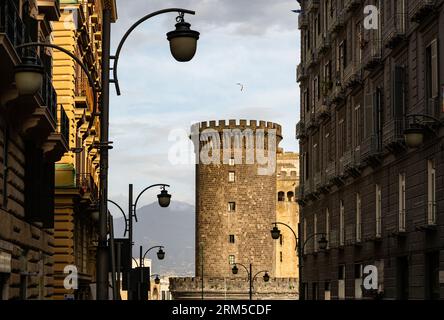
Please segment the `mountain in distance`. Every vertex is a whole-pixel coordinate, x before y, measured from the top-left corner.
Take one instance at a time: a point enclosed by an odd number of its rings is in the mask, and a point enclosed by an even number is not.
[[[157,202],[148,205],[137,209],[137,214],[138,222],[133,221],[133,238],[134,243],[133,250],[133,257],[139,261],[140,244],[143,246],[143,253],[149,248],[153,246],[160,245],[164,246],[165,256],[164,260],[158,260],[156,254],[159,249],[153,249],[145,257],[152,260],[152,268],[151,275],[156,273],[162,276],[194,276],[195,270],[195,207],[187,203],[172,200],[170,206],[166,208],[161,208]],[[125,229],[124,217],[114,218],[114,234],[116,238],[121,238]]]

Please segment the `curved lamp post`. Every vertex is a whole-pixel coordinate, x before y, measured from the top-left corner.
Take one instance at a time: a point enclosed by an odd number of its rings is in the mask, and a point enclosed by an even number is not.
[[[408,128],[404,130],[404,135],[405,141],[407,146],[414,149],[419,148],[423,144],[425,136],[427,132],[431,132],[436,135],[439,128],[444,126],[444,122],[432,116],[424,114],[411,114],[406,116],[406,120],[412,118],[413,122]],[[422,118],[422,121],[418,120],[418,118]]]
[[[270,278],[270,277],[267,270],[257,272],[255,275],[252,275],[252,264],[250,263],[248,268],[244,265],[240,263],[234,263],[233,267],[232,268],[232,272],[234,275],[238,274],[239,269],[238,269],[237,265],[239,265],[243,267],[247,273],[249,281],[249,300],[252,300],[253,290],[253,283],[256,278],[259,274],[264,273],[264,274],[263,278],[264,282],[268,282]]]
[[[280,222],[274,222],[273,224],[274,226],[271,231],[272,239],[277,240],[280,238],[281,232],[277,225],[281,225],[285,226],[291,230],[295,238],[296,242],[296,248],[298,259],[299,283],[299,300],[305,300],[305,295],[302,278],[303,258],[303,254],[305,247],[309,240],[317,236],[321,236],[318,242],[320,250],[326,250],[328,243],[328,241],[326,237],[326,233],[315,233],[309,236],[304,242],[305,243],[300,244],[300,240],[295,231],[287,224]],[[298,222],[298,233],[301,234],[300,224]]]
[[[175,60],[183,62],[192,59],[196,50],[196,44],[199,37],[199,33],[190,29],[190,24],[186,23],[184,19],[185,14],[195,15],[194,11],[178,8],[163,9],[146,15],[140,19],[129,28],[119,43],[116,54],[112,57],[110,53],[111,41],[111,10],[110,6],[104,6],[102,21],[102,61],[101,65],[102,75],[101,84],[100,133],[100,142],[97,146],[100,150],[100,203],[99,232],[96,265],[97,289],[97,300],[108,300],[108,258],[107,254],[108,248],[107,241],[108,165],[108,153],[112,143],[109,139],[109,83],[115,83],[117,94],[120,95],[120,91],[117,73],[118,61],[122,47],[129,35],[138,25],[151,18],[161,14],[175,12],[179,14],[176,20],[175,29],[167,34],[167,38],[170,43],[170,50]],[[31,94],[39,89],[42,83],[42,67],[28,58],[23,58],[21,64],[15,68],[15,77],[18,90],[21,94]],[[40,47],[50,47],[61,51],[67,54],[77,62],[85,72],[94,94],[94,103],[92,117],[85,135],[91,130],[97,111],[97,91],[89,71],[81,61],[69,51],[56,45],[36,42],[21,44],[15,48]],[[110,79],[110,59],[114,59],[113,74],[113,79]],[[158,199],[165,200],[164,204],[166,205],[166,196]],[[132,220],[130,215],[129,220],[130,225]]]

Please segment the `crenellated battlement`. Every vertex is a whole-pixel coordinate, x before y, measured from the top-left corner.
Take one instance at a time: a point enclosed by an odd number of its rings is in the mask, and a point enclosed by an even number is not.
[[[231,120],[205,121],[193,124],[192,127],[192,133],[202,132],[207,129],[213,129],[222,133],[225,129],[239,129],[241,130],[250,129],[254,131],[261,129],[267,131],[271,129],[276,130],[276,135],[282,137],[282,126],[276,123],[259,120],[237,120],[231,119]]]

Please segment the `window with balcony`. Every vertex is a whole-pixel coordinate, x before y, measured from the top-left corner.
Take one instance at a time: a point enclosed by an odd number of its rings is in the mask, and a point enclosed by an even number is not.
[[[426,110],[429,115],[436,115],[438,108],[435,106],[439,105],[436,103],[439,95],[439,67],[438,44],[437,39],[434,39],[426,48],[426,65],[425,69],[426,77],[426,84],[425,82],[426,90],[426,102],[427,110]]]
[[[376,196],[375,197],[375,205],[376,203],[375,211],[376,231],[376,237],[379,238],[382,236],[382,192],[380,184],[376,184],[375,189]]]
[[[362,214],[361,197],[360,193],[356,193],[356,240],[357,242],[361,242],[362,238]]]
[[[346,129],[345,116],[344,114],[345,108],[341,108],[343,109],[339,111],[337,115],[338,122],[337,123],[337,147],[338,157],[342,157],[345,151],[346,146],[347,142],[346,135]]]
[[[400,173],[399,176],[399,185],[398,183],[399,191],[398,189],[399,196],[398,205],[399,209],[398,230],[400,232],[405,232],[406,230],[406,174],[404,173]]]
[[[344,218],[345,213],[344,204],[343,200],[340,200],[339,209],[339,245],[342,246],[345,244],[345,216]]]
[[[427,216],[427,220],[429,225],[435,225],[436,223],[436,176],[435,161],[433,160],[428,160],[427,163],[427,195],[428,199]]]

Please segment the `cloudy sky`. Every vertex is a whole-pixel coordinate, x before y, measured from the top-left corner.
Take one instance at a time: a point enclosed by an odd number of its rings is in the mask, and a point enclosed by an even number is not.
[[[119,60],[119,77],[122,95],[117,97],[111,89],[111,117],[110,136],[115,148],[110,152],[110,163],[109,198],[126,205],[128,183],[134,183],[136,193],[147,185],[158,183],[170,183],[173,199],[194,204],[194,164],[173,164],[169,159],[169,152],[177,143],[175,139],[185,139],[191,124],[200,121],[226,119],[251,119],[277,122],[283,126],[284,139],[280,146],[290,151],[298,150],[295,138],[295,125],[299,116],[299,93],[296,81],[296,67],[299,62],[299,33],[297,27],[297,14],[290,11],[299,7],[295,0],[117,0],[119,20],[113,25],[112,33],[113,53],[124,33],[134,22],[147,13],[169,7],[179,7],[197,11],[195,16],[186,15],[185,19],[192,24],[192,28],[201,33],[197,54],[190,63],[178,63],[171,57],[165,33],[174,29],[176,13],[159,16],[147,21],[133,32],[125,44]],[[156,190],[143,196],[141,204],[148,204],[155,200]],[[245,84],[242,92],[237,83]]]

